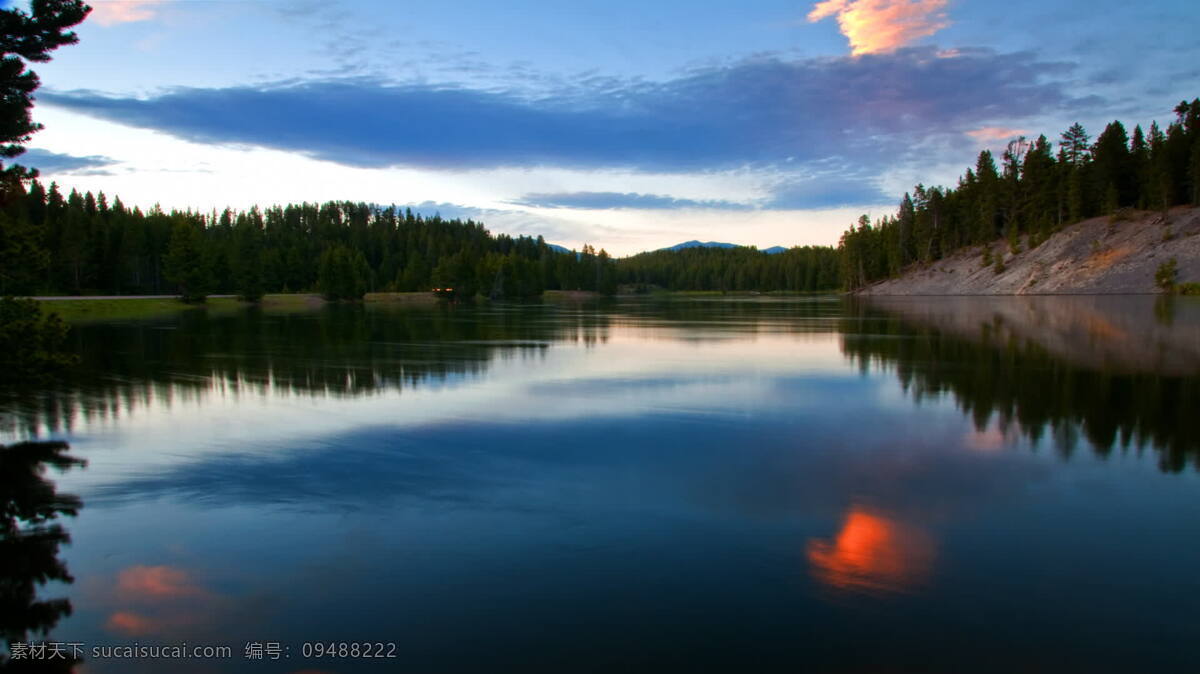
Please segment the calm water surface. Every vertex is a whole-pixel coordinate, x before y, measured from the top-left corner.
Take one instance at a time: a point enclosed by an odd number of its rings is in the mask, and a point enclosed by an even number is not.
[[[98,645],[153,644],[229,645],[232,659],[198,662],[85,659],[88,672],[450,672],[697,671],[934,672],[1189,672],[1200,666],[1200,302],[1081,297],[1075,298],[922,299],[865,304],[834,298],[702,298],[492,306],[336,307],[293,313],[189,314],[169,320],[80,325],[73,336],[84,362],[80,376],[60,391],[5,401],[0,443],[37,436],[65,440],[89,465],[45,476],[83,501],[76,517],[59,518],[72,540],[57,553],[75,581],[49,583],[38,597],[69,599],[73,612],[51,622],[50,640]],[[394,660],[304,658],[305,642],[395,642]],[[247,642],[280,643],[280,660],[245,660]]]

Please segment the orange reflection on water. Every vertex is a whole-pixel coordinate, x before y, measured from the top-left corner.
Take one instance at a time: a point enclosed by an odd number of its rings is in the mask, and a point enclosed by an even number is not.
[[[848,512],[844,524],[833,541],[815,539],[808,541],[806,553],[814,578],[823,585],[836,590],[877,594],[908,591],[928,577],[934,557],[933,543],[925,532],[859,506],[852,506]]]
[[[112,591],[107,597],[115,609],[104,623],[105,630],[127,636],[141,637],[150,635],[163,636],[182,634],[192,630],[209,618],[222,599],[198,584],[188,570],[172,565],[134,565],[119,571]],[[135,605],[137,610],[130,610],[129,604]]]
[[[141,636],[153,633],[157,628],[155,621],[139,614],[129,611],[119,611],[112,613],[104,626],[110,631],[130,636]]]
[[[204,596],[205,591],[196,585],[187,571],[171,566],[147,566],[137,565],[123,570],[118,574],[117,589],[122,596],[129,598],[157,600]]]

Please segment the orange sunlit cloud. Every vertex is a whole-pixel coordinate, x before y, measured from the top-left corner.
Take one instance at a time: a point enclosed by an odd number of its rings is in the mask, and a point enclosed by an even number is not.
[[[909,589],[926,578],[931,570],[934,555],[933,542],[925,532],[854,505],[849,511],[841,529],[833,542],[815,539],[809,541],[806,552],[814,577],[819,583],[836,590],[874,593],[901,592]]]
[[[835,16],[841,33],[848,38],[853,56],[891,51],[924,37],[930,36],[949,25],[944,9],[949,0],[825,0],[815,5],[807,16],[808,22],[815,22]]]
[[[93,8],[90,19],[104,26],[109,26],[152,19],[157,14],[157,5],[161,4],[162,0],[95,0],[90,4]]]
[[[966,134],[977,141],[982,142],[989,142],[1004,141],[1016,138],[1025,134],[1025,130],[1002,127],[982,127],[974,130],[967,131]]]
[[[193,582],[188,571],[169,566],[147,566],[137,565],[123,570],[119,573],[117,581],[117,592],[126,599],[170,599],[201,596],[205,594],[204,590]]]

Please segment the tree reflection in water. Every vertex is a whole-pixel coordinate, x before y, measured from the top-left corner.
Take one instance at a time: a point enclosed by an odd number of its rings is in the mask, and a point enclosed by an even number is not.
[[[1117,449],[1140,451],[1148,447],[1158,452],[1161,469],[1179,473],[1190,463],[1200,469],[1200,380],[1196,369],[1195,326],[1145,328],[1140,338],[1134,322],[1140,314],[1098,304],[1079,309],[1086,298],[965,298],[972,301],[920,301],[851,305],[841,328],[843,353],[864,372],[874,367],[894,371],[904,390],[917,402],[949,393],[981,434],[997,419],[1001,433],[1014,428],[1035,444],[1047,438],[1064,459],[1070,458],[1083,438],[1102,459]]]
[[[14,643],[27,642],[39,635],[44,638],[72,609],[70,601],[64,598],[47,599],[38,597],[38,588],[52,581],[70,584],[74,580],[58,555],[60,546],[70,541],[69,534],[58,520],[62,516],[75,516],[83,505],[77,496],[59,493],[54,483],[44,477],[48,466],[61,471],[85,465],[85,461],[66,454],[69,446],[64,442],[24,442],[8,446],[0,446],[0,630],[11,654]],[[67,672],[73,670],[77,662],[66,659],[43,660],[15,659],[0,653],[0,672]]]

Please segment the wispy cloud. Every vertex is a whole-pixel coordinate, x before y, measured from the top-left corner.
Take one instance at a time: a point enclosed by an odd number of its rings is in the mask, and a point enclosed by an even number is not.
[[[104,26],[111,26],[119,24],[149,20],[155,17],[163,0],[92,0],[90,4],[93,8],[90,19]]]
[[[785,210],[829,209],[850,206],[876,205],[895,202],[895,197],[884,193],[876,179],[851,173],[850,175],[838,174],[796,177],[774,186],[770,200],[763,204],[763,208]]]
[[[563,208],[593,210],[616,209],[639,209],[648,210],[690,208],[698,208],[728,210],[745,210],[753,207],[749,204],[732,202],[723,200],[698,200],[653,194],[606,192],[567,192],[563,193],[535,193],[527,194],[512,202],[516,205],[545,208]]]
[[[893,51],[923,37],[929,36],[950,25],[944,10],[948,0],[825,0],[814,6],[807,17],[810,22],[816,22],[831,17],[836,17],[840,30],[849,40],[853,55],[880,53]]]

